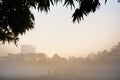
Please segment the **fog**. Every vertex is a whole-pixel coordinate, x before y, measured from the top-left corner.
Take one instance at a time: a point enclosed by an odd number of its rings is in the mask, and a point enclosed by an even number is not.
[[[70,56],[69,59],[67,59],[58,55],[59,54],[54,54],[53,57],[49,57],[45,54],[43,53],[39,53],[33,54],[35,53],[19,54],[9,54],[6,56],[0,57],[0,80],[21,80],[120,80],[120,67],[119,69],[120,63],[120,43],[117,44],[117,45],[113,47],[110,51],[106,51],[106,50],[95,53],[89,54],[86,58]]]

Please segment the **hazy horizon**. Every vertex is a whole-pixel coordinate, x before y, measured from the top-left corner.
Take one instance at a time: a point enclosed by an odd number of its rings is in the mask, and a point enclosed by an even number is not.
[[[85,58],[88,57],[90,54],[95,54],[96,55],[102,52],[107,51],[110,52],[113,48],[116,47],[120,42],[117,43],[116,45],[114,45],[110,49],[104,49],[104,50],[101,50],[96,52],[93,52],[86,54],[86,56],[79,56],[79,55],[68,55],[68,56],[64,56],[58,53],[53,53],[50,55],[48,53],[45,53],[45,52],[37,52],[35,51],[35,53],[34,54],[45,54],[47,57],[53,57],[54,56],[54,54],[57,54],[60,55],[61,57],[67,58],[67,59],[71,57],[76,57],[77,58],[81,57],[81,58]],[[0,48],[3,48],[1,50],[2,50],[0,53],[0,57],[9,55],[9,54],[33,54],[32,52],[30,52],[31,50],[30,51],[29,50],[26,52],[25,50],[26,53],[23,53],[21,52],[21,47],[23,45],[19,46],[19,50],[18,50],[19,52],[12,52],[12,51],[10,51],[12,49],[9,47],[6,48],[6,47],[0,47]],[[30,44],[23,44],[28,46],[34,46],[36,48],[36,46],[33,45],[30,45]],[[5,51],[9,51],[9,53],[6,53]],[[9,49],[9,50],[6,50],[6,49]],[[1,53],[3,51],[3,53]],[[27,53],[28,51],[29,53]],[[36,50],[36,49],[35,49]]]

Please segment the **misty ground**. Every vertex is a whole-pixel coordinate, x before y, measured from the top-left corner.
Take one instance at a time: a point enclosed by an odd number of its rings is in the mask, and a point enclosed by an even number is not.
[[[94,78],[96,77],[92,78],[83,76],[85,77],[83,77],[75,76],[77,77],[73,76],[75,77],[71,76],[58,76],[60,77],[56,76],[43,76],[39,77],[35,77],[23,78],[8,78],[10,79],[4,78],[0,78],[0,80],[120,80],[120,78],[116,78],[106,77],[108,78],[101,77],[97,78],[99,77]]]
[[[84,58],[80,57],[73,57],[73,56],[68,59],[65,58],[60,56],[57,54],[53,55],[53,57],[47,57],[44,53],[32,54],[31,53],[27,54],[10,54],[6,56],[0,57],[0,80],[120,80],[120,43],[117,44],[119,45],[114,46],[110,51],[106,51],[106,50],[100,52],[96,54],[89,54],[88,57]]]

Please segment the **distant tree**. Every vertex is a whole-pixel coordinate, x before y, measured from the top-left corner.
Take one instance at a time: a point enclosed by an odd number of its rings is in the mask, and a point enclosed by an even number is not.
[[[58,55],[58,54],[54,54],[52,58],[54,60],[58,60],[62,58]]]
[[[31,13],[30,8],[34,8],[39,10],[37,11],[43,11],[48,12],[50,10],[50,6],[53,5],[53,6],[59,2],[60,2],[64,1],[63,6],[71,6],[71,8],[75,8],[76,9],[73,15],[72,14],[73,20],[74,23],[77,19],[78,23],[81,19],[83,19],[84,14],[86,16],[91,12],[95,12],[97,8],[99,8],[100,5],[99,0],[0,0],[0,42],[5,43],[6,41],[10,42],[14,42],[16,45],[19,39],[19,35],[21,34],[21,35],[25,33],[25,32],[30,30],[34,28],[34,15]],[[75,3],[78,3],[79,7],[77,9],[75,5]],[[106,2],[108,0],[105,0],[105,4]]]
[[[92,54],[88,54],[87,58],[90,59],[94,60],[96,56],[96,54],[94,53],[90,53]]]

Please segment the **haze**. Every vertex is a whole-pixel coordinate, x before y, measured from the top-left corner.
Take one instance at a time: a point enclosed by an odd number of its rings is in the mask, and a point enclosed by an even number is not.
[[[0,57],[0,80],[120,80],[120,75],[119,77],[120,71],[120,67],[119,69],[120,63],[120,41],[117,45],[112,48],[109,52],[105,50],[105,51],[100,52],[97,54],[89,54],[86,58],[78,57],[69,57],[69,59],[64,58],[57,54],[55,54],[51,57],[48,57],[46,54],[42,53],[34,54],[36,53],[28,53],[14,54],[10,54],[6,56],[2,57]]]
[[[50,12],[46,14],[46,13],[37,12],[37,10],[35,10],[31,9],[35,16],[35,28],[31,31],[27,32],[26,34],[21,36],[17,48],[14,44],[10,44],[0,45],[0,55],[3,55],[9,53],[20,53],[20,46],[23,44],[28,44],[33,45],[37,47],[37,53],[42,52],[46,53],[49,56],[53,55],[55,53],[59,54],[62,56],[68,57],[69,56],[80,56],[84,57],[88,55],[87,54],[94,52],[96,53],[96,52],[104,50],[108,50],[115,45],[120,41],[120,25],[119,20],[120,22],[120,15],[119,17],[120,11],[120,4],[113,0],[108,0],[107,4],[102,3],[100,9],[86,17],[84,17],[84,21],[81,21],[78,25],[78,23],[73,24],[71,16],[74,11],[74,8],[71,12],[71,8],[61,7],[63,5],[59,5],[56,7],[52,7]]]

